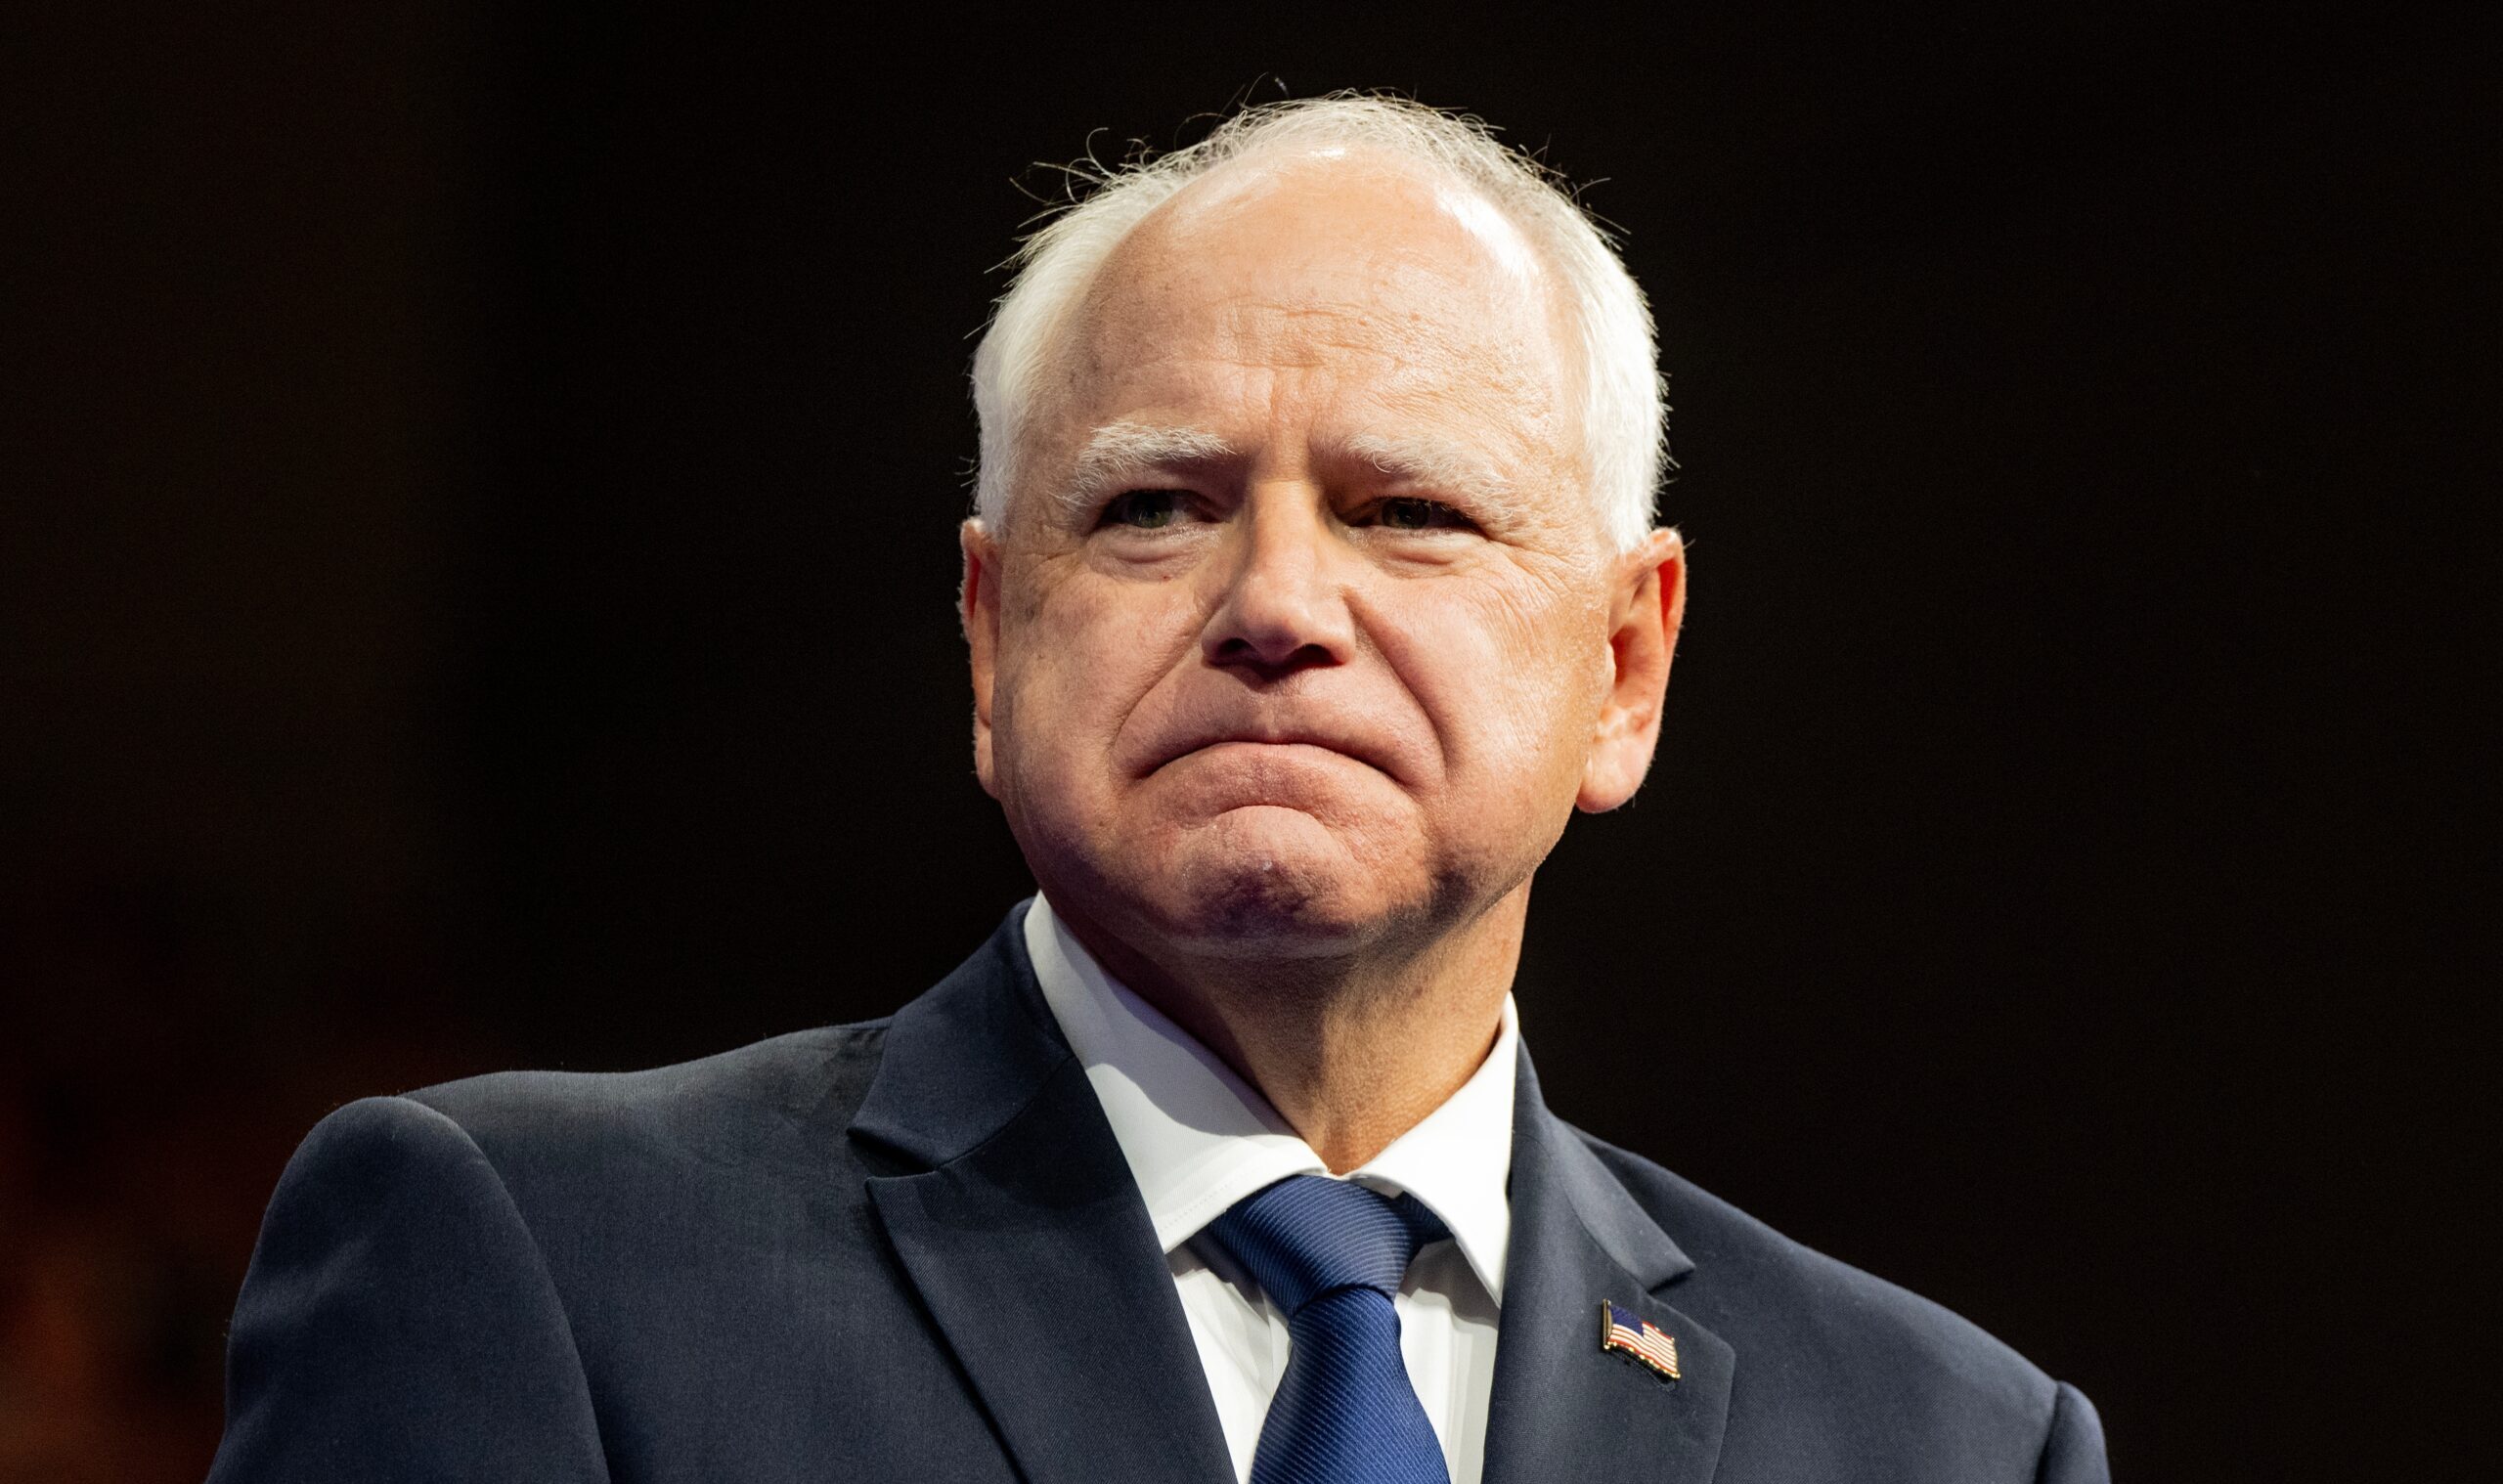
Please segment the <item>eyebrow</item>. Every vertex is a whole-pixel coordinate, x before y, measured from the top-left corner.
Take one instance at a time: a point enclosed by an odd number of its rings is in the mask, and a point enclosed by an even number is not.
[[[1073,472],[1060,497],[1060,503],[1072,515],[1088,511],[1106,496],[1143,470],[1160,467],[1189,469],[1240,458],[1239,450],[1221,436],[1201,428],[1151,424],[1122,420],[1096,429],[1077,456]]]
[[[1461,442],[1431,435],[1353,434],[1321,450],[1325,461],[1363,465],[1394,481],[1452,498],[1488,519],[1505,520],[1521,514],[1522,502],[1515,487],[1497,464]],[[1080,450],[1058,501],[1067,514],[1082,515],[1146,471],[1161,468],[1183,472],[1244,458],[1244,453],[1224,437],[1204,428],[1121,420],[1099,427]]]
[[[1339,442],[1335,451],[1351,461],[1361,462],[1393,479],[1457,499],[1495,518],[1519,514],[1520,502],[1516,488],[1498,465],[1460,442],[1429,435],[1390,436],[1358,433]]]

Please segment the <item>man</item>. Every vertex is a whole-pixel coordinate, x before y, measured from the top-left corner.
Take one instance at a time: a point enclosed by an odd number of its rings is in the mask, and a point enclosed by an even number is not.
[[[348,1106],[310,1136],[276,1195],[233,1328],[229,1431],[213,1478],[1175,1480],[2086,1480],[2104,1477],[2100,1433],[2087,1403],[1953,1315],[1811,1252],[1546,1112],[1510,997],[1532,876],[1574,808],[1608,810],[1634,795],[1650,760],[1687,585],[1678,536],[1651,526],[1663,420],[1647,312],[1603,238],[1538,172],[1466,123],[1410,105],[1347,98],[1251,110],[1194,149],[1119,176],[1033,240],[975,362],[983,438],[979,515],[962,530],[978,776],[1002,807],[1041,890],[960,970],[886,1022],[805,1032],[678,1068],[628,1075],[504,1074]]]

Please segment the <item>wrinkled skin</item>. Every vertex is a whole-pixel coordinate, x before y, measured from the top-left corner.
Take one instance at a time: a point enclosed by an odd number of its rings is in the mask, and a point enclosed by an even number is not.
[[[1359,156],[1243,161],[1193,184],[1135,230],[1106,264],[1062,341],[1058,370],[1034,407],[1004,531],[966,524],[964,608],[977,700],[976,762],[1045,891],[1099,958],[1252,1077],[1297,1125],[1343,1122],[1303,1102],[1341,1068],[1428,1110],[1482,1058],[1517,951],[1530,878],[1575,808],[1609,809],[1629,799],[1648,766],[1683,597],[1682,555],[1672,532],[1620,553],[1604,538],[1585,487],[1575,365],[1563,352],[1555,284],[1524,239],[1478,197],[1401,163]]]

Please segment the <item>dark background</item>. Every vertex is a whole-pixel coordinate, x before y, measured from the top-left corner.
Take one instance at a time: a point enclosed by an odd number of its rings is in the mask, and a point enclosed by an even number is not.
[[[2469,1217],[2493,1181],[2476,928],[2493,912],[2491,838],[2465,817],[2492,760],[2493,659],[2458,641],[2484,597],[2496,375],[2494,31],[2463,9],[2311,19],[2268,8],[1664,9],[1637,24],[1383,7],[1317,15],[1117,12],[654,24],[537,8],[294,3],[189,15],[83,5],[10,25],[0,603],[0,1477],[193,1479],[215,1445],[222,1331],[262,1203],[296,1137],[339,1101],[510,1064],[627,1068],[888,1010],[949,968],[1029,886],[970,765],[952,543],[974,444],[962,374],[1012,237],[1060,178],[1031,162],[1187,141],[1232,100],[1381,86],[1478,111],[1584,181],[1659,308],[1682,472],[1663,507],[1694,542],[1694,598],[1654,779],[1629,811],[1577,823],[1541,878],[1520,1000],[1558,1106],[1811,1243],[1960,1309],[2099,1402],[2123,1479],[2409,1477],[2441,1467],[2488,1391],[2489,1299]]]

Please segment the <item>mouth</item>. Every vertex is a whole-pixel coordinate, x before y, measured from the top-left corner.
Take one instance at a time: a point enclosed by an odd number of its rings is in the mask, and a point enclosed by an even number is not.
[[[1345,737],[1294,731],[1224,734],[1193,739],[1162,756],[1142,776],[1152,776],[1174,764],[1192,758],[1210,758],[1237,753],[1256,757],[1265,754],[1283,759],[1298,755],[1320,754],[1326,759],[1352,762],[1389,777],[1396,777],[1372,749]]]

